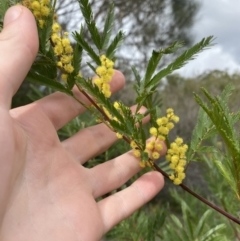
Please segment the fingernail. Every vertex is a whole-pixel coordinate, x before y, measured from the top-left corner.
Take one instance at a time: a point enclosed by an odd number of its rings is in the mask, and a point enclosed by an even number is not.
[[[5,26],[17,19],[21,14],[22,12],[22,7],[20,6],[13,6],[15,7],[11,7],[7,12],[4,19],[4,26]]]

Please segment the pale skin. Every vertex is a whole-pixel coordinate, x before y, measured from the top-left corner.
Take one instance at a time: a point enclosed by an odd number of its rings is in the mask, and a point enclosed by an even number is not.
[[[55,93],[29,105],[10,110],[11,101],[12,97],[21,84],[35,58],[38,48],[38,39],[35,21],[30,11],[22,6],[14,6],[7,12],[4,22],[4,28],[0,36],[0,172],[0,241],[7,241],[93,241],[100,240],[103,235],[115,225],[130,215],[150,200],[162,189],[164,182],[162,175],[156,171],[152,171],[142,176],[129,187],[106,198],[96,203],[96,198],[118,188],[128,180],[140,170],[138,159],[133,156],[131,152],[126,153],[114,159],[89,169],[83,167],[82,164],[98,154],[102,153],[117,140],[115,134],[102,124],[84,129],[63,142],[59,141],[56,131],[85,110],[73,98],[61,93]],[[116,70],[111,83],[112,93],[120,90],[124,84],[124,76]],[[82,94],[77,93],[78,98],[87,103]],[[166,152],[165,146],[162,155]]]

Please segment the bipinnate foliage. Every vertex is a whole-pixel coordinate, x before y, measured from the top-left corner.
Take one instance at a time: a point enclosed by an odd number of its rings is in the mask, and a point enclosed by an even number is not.
[[[220,150],[215,147],[207,146],[203,146],[202,143],[203,141],[212,137],[216,135],[219,135],[225,146],[228,153],[227,156],[223,154],[224,158],[221,160],[216,159],[212,160],[238,198],[240,198],[240,187],[239,183],[240,179],[240,171],[239,173],[240,165],[240,138],[238,129],[239,127],[240,115],[240,111],[234,112],[230,111],[228,105],[228,101],[234,89],[233,84],[228,84],[220,95],[213,97],[210,94],[206,89],[202,88],[203,93],[208,102],[204,101],[199,95],[195,94],[195,99],[201,107],[198,118],[197,124],[194,130],[187,156],[188,156],[188,160],[198,160],[194,155],[201,152],[219,152]]]

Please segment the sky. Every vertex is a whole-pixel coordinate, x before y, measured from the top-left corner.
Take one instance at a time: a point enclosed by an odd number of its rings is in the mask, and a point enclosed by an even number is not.
[[[198,75],[206,71],[215,70],[215,69],[227,71],[230,73],[239,72],[240,74],[240,0],[201,0],[200,2],[201,6],[192,29],[192,33],[194,37],[194,43],[196,43],[205,37],[212,35],[216,38],[214,39],[215,46],[212,47],[199,54],[196,59],[190,62],[178,72],[180,74],[186,77],[190,77]]]

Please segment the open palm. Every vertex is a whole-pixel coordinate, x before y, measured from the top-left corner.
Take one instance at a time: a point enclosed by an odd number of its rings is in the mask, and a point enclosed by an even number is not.
[[[5,18],[4,29],[0,35],[0,150],[0,240],[9,241],[13,240],[24,241],[32,240],[85,241],[98,240],[110,229],[116,224],[128,216],[152,198],[163,187],[163,178],[158,172],[148,172],[129,187],[96,203],[97,198],[119,187],[140,170],[138,162],[131,152],[126,153],[114,159],[90,169],[86,169],[81,165],[94,156],[104,151],[116,141],[115,135],[102,124],[84,129],[72,137],[63,142],[59,141],[56,131],[72,119],[82,113],[84,109],[73,99],[61,93],[55,93],[29,105],[15,109],[9,110],[11,99],[26,75],[35,57],[38,45],[37,34],[34,18],[26,8],[19,6],[15,6],[8,11]],[[124,77],[120,72],[115,71],[111,87],[114,93],[124,86]],[[88,103],[80,93],[75,93],[83,102]],[[21,15],[16,18],[18,11]]]

